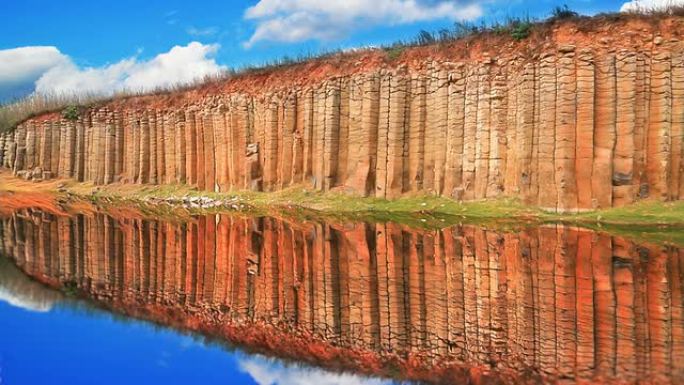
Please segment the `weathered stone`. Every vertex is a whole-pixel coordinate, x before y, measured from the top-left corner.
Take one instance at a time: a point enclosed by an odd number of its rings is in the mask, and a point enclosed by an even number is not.
[[[462,62],[446,60],[384,67],[342,76],[329,76],[303,86],[286,82],[279,87],[243,93],[238,85],[229,92],[203,95],[185,104],[172,100],[160,108],[153,102],[140,106],[122,102],[84,110],[77,121],[67,121],[55,116],[36,117],[21,124],[12,134],[0,136],[0,165],[18,172],[39,167],[56,175],[105,185],[113,182],[162,184],[183,183],[208,191],[251,189],[273,191],[303,184],[322,191],[340,189],[360,195],[395,199],[408,194],[426,193],[466,200],[511,196],[550,210],[563,212],[625,205],[642,198],[645,185],[650,196],[662,200],[683,199],[684,190],[684,46],[679,42],[662,41],[653,51],[639,46],[612,48],[586,46],[570,41],[556,45],[548,42],[531,58],[519,54]]]

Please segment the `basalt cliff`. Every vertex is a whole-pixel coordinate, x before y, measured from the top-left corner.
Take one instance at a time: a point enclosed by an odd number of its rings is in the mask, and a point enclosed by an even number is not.
[[[532,35],[521,41],[491,33],[439,45],[404,49],[395,58],[380,48],[330,56],[299,64],[250,73],[183,92],[117,99],[81,110],[77,119],[67,120],[59,113],[49,113],[29,119],[0,138],[0,164],[27,178],[70,178],[102,185],[114,183],[161,184],[189,184],[208,191],[252,190],[273,191],[296,185],[392,199],[411,194],[433,194],[465,201],[509,196],[552,211],[569,212],[622,206],[642,199],[675,200],[684,198],[683,134],[684,126],[684,21],[681,17],[655,18],[633,16],[552,22],[535,29]]]

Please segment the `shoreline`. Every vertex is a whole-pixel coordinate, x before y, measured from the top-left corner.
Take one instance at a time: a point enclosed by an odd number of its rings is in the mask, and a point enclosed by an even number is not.
[[[275,210],[315,213],[339,219],[360,219],[368,217],[388,221],[409,217],[425,219],[448,216],[460,221],[464,220],[536,223],[555,222],[596,225],[643,226],[665,226],[684,227],[684,201],[664,202],[649,200],[618,208],[577,213],[554,213],[523,204],[512,198],[461,202],[441,197],[421,195],[390,200],[354,196],[338,192],[316,193],[299,186],[276,192],[237,191],[228,193],[217,193],[197,190],[191,186],[181,185],[135,185],[118,183],[102,186],[65,179],[58,179],[40,182],[25,181],[3,170],[0,174],[0,193],[42,193],[81,199],[97,203],[122,203],[185,209],[195,212],[206,211],[216,212],[265,213]]]

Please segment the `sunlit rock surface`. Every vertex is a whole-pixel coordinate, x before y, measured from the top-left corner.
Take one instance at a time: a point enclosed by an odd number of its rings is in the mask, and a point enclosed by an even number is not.
[[[169,222],[102,215],[57,216],[30,210],[21,210],[0,220],[0,250],[35,280],[83,297],[115,312],[213,336],[255,352],[334,369],[438,383],[499,381],[503,383],[578,382],[675,384],[684,381],[684,250],[672,246],[640,243],[584,229],[556,225],[505,232],[470,226],[457,226],[433,231],[412,229],[395,224],[296,222],[267,217],[242,218],[220,215],[202,216],[188,222]]]
[[[322,191],[337,189],[361,195],[393,199],[411,193],[419,192],[467,200],[510,196],[552,211],[568,212],[621,206],[646,198],[671,200],[684,199],[684,45],[680,37],[684,27],[681,18],[613,25],[601,30],[569,24],[549,31],[544,41],[521,42],[476,40],[463,47],[416,49],[401,63],[385,63],[376,56],[345,59],[336,64],[314,62],[246,77],[187,93],[120,100],[84,110],[76,121],[68,121],[53,113],[33,118],[20,125],[15,132],[0,137],[0,163],[22,177],[38,180],[60,176],[102,185],[114,182],[145,184],[189,184],[210,192],[237,189],[276,191],[300,183]]]

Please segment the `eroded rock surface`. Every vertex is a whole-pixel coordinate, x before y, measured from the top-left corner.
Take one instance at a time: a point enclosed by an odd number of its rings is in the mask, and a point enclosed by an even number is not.
[[[610,43],[557,37],[537,46],[502,46],[495,55],[471,58],[417,59],[409,65],[380,64],[351,73],[328,67],[325,75],[310,83],[290,79],[277,82],[278,70],[267,76],[275,79],[261,88],[236,87],[170,102],[114,102],[85,111],[77,121],[66,121],[53,114],[29,120],[0,139],[0,163],[23,177],[32,178],[37,168],[48,173],[40,178],[55,176],[103,184],[115,182],[160,184],[175,183],[191,184],[208,191],[243,189],[273,191],[300,184],[322,191],[337,189],[362,195],[393,199],[409,193],[421,192],[466,200],[511,196],[553,211],[576,211],[621,206],[649,197],[661,200],[684,199],[683,135],[684,131],[684,43],[673,37],[663,38],[655,27],[645,24],[637,31],[610,32],[610,36],[620,38]],[[675,36],[683,27],[679,19],[660,29]]]

